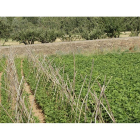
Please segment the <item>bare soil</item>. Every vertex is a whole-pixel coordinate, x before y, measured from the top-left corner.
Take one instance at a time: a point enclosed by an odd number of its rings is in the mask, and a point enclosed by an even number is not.
[[[30,88],[30,86],[26,83],[24,83],[24,87],[25,91],[29,94],[29,99],[30,105],[31,105],[33,110],[32,111],[34,114],[34,116],[38,117],[40,121],[40,123],[45,123],[45,119],[42,109],[40,109],[38,105],[35,101],[34,96],[31,91]]]
[[[34,117],[35,116],[39,119],[40,123],[45,123],[45,117],[42,110],[36,102],[35,99],[34,95],[31,90],[30,87],[26,81],[25,81],[24,85],[24,89],[29,95],[29,101],[32,108],[32,112],[34,113]],[[21,62],[21,72],[22,76],[24,76],[22,66],[22,60]]]

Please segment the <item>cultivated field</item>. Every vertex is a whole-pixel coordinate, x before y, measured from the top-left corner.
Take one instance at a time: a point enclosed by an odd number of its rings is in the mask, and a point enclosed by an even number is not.
[[[54,43],[25,46],[21,46],[1,47],[0,50],[1,55],[0,62],[0,77],[1,81],[0,84],[1,88],[0,95],[0,122],[5,123],[61,123],[130,123],[134,122],[139,123],[140,109],[140,75],[139,77],[140,69],[140,44],[139,37],[132,37],[134,38],[107,39],[91,41],[79,41],[68,43]]]

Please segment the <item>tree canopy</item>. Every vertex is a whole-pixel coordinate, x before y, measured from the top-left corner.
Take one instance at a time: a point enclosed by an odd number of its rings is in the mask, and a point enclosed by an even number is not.
[[[27,44],[34,44],[35,41],[38,41],[42,43],[54,42],[56,38],[60,38],[62,40],[67,40],[67,38],[70,40],[77,37],[82,38],[86,40],[89,40],[103,38],[109,37],[110,38],[116,37],[115,38],[120,36],[120,32],[125,31],[131,31],[131,36],[137,36],[140,32],[140,18],[138,17],[0,17],[0,40],[1,38],[7,41],[9,37],[10,38],[26,45]]]

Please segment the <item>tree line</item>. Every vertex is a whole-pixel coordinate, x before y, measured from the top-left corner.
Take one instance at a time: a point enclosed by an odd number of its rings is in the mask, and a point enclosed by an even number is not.
[[[67,40],[82,39],[88,40],[106,38],[114,38],[119,37],[121,32],[130,31],[131,31],[131,36],[138,36],[138,35],[140,31],[140,17],[0,17],[0,39],[4,39],[4,42],[8,41],[9,38],[13,40],[17,41],[26,45],[29,44],[34,44],[35,40],[42,43],[46,43],[53,42],[58,38],[62,40],[62,41]]]

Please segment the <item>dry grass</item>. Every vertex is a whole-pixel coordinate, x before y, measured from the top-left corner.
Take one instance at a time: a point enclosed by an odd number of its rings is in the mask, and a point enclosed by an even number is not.
[[[15,46],[19,45],[17,46],[21,45],[20,46],[24,45],[24,43],[20,43],[16,41],[12,41],[12,39],[10,39],[6,42],[4,43],[4,41],[5,40],[0,40],[0,46],[3,45],[3,42],[5,47],[6,46]],[[34,44],[39,44],[41,43],[37,41],[36,40]],[[59,41],[58,40],[58,42],[59,42]]]
[[[33,53],[38,54],[57,55],[63,55],[70,54],[74,52],[76,54],[83,54],[87,55],[92,54],[103,54],[113,52],[121,52],[128,51],[129,53],[129,48],[135,46],[135,52],[139,52],[140,50],[140,37],[129,37],[127,38],[121,38],[103,39],[93,40],[85,41],[81,41],[63,42],[50,43],[38,44],[29,45],[9,46],[1,46],[0,49],[0,54],[3,55],[7,55],[9,51],[10,48],[12,48],[17,52],[15,53],[22,56],[26,55],[26,47],[30,48],[31,49]]]
[[[20,43],[16,41],[12,41],[12,39],[9,39],[7,43],[6,41],[4,45],[7,46],[18,46],[16,45],[20,46],[19,45],[21,46],[25,44],[21,43]],[[121,38],[130,37],[128,36],[132,33],[129,31],[125,31],[127,32],[121,32],[120,37]],[[81,38],[74,38],[73,41],[77,41],[82,40],[80,41],[84,40],[86,39],[84,39],[80,37]],[[63,42],[60,38],[56,38],[55,42]],[[3,44],[4,40],[0,40],[0,46]],[[39,44],[41,43],[37,41],[36,40],[34,44]],[[63,41],[65,42],[69,40],[67,39],[65,40]],[[140,34],[139,35],[140,37]]]
[[[18,45],[24,45],[24,43],[20,43],[16,41],[12,41],[12,39],[10,39],[6,42],[4,43],[4,39],[3,41],[1,38],[0,42],[0,46],[2,46],[3,44],[3,42],[5,47],[6,46],[18,46],[16,45],[20,46]],[[63,41],[59,38],[56,38],[55,42],[65,42],[69,40],[67,39]],[[80,39],[76,38],[75,38],[72,40],[74,41],[85,40],[81,38]],[[34,44],[40,44],[40,42],[36,41],[35,40]]]
[[[122,32],[121,31],[120,38],[129,37],[130,37],[131,32],[129,31],[125,31],[127,32]],[[138,36],[140,37],[140,33]]]

